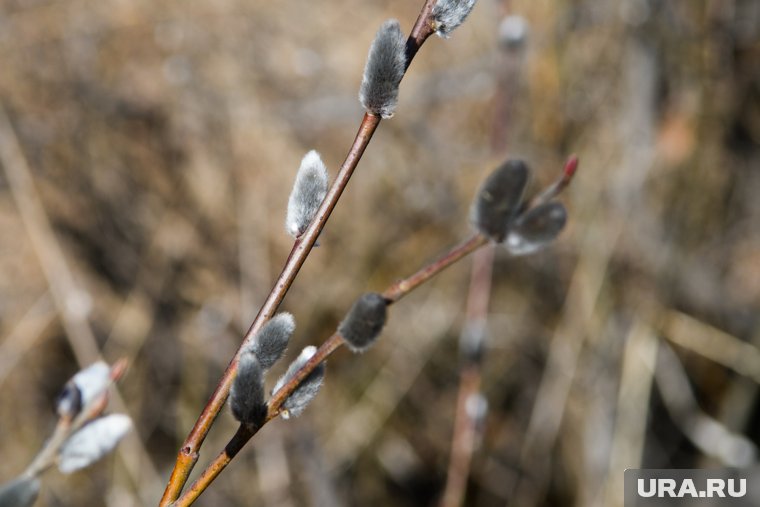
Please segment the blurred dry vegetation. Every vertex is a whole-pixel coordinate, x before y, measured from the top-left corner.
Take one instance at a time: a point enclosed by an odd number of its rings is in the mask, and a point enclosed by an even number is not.
[[[760,437],[760,332],[760,4],[756,0],[480,1],[469,20],[448,40],[432,39],[424,46],[402,84],[397,116],[384,121],[282,308],[295,314],[298,326],[291,352],[327,338],[355,297],[365,290],[380,290],[468,234],[468,203],[482,177],[507,155],[525,157],[534,169],[534,187],[555,177],[568,153],[579,153],[582,170],[565,196],[571,222],[559,241],[545,252],[524,259],[497,254],[489,319],[490,340],[483,375],[490,410],[481,445],[474,458],[466,505],[621,505],[618,493],[624,467],[692,467],[753,462]],[[127,356],[132,364],[119,390],[137,429],[114,457],[71,477],[49,472],[39,505],[155,505],[180,446],[287,256],[292,241],[283,231],[285,205],[299,160],[308,149],[318,149],[334,175],[350,144],[362,113],[356,97],[367,48],[382,20],[395,16],[408,32],[423,2],[394,0],[367,2],[240,1],[0,0],[0,103],[9,121],[2,129],[0,193],[0,480],[21,472],[54,424],[52,401],[66,379],[99,350],[108,361]],[[376,348],[358,357],[341,350],[329,363],[325,388],[302,418],[269,425],[199,500],[199,505],[433,505],[444,485],[457,387],[457,340],[463,318],[470,262],[464,261],[391,309],[391,320]],[[499,23],[508,13],[523,16],[530,31],[520,47],[500,42]],[[225,410],[204,446],[199,466],[221,449],[236,427]],[[13,157],[14,136],[24,156]]]

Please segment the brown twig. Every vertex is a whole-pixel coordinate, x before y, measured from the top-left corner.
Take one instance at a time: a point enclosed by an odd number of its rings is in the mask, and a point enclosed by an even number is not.
[[[336,332],[325,341],[295,375],[272,396],[268,403],[268,409],[265,421],[257,428],[241,425],[235,434],[225,447],[180,498],[171,504],[174,507],[190,506],[231,461],[248,441],[256,434],[263,425],[280,415],[282,405],[308,375],[331,354],[341,346],[344,341],[341,335]],[[399,300],[443,270],[487,243],[488,239],[481,234],[477,233],[455,246],[438,258],[408,277],[398,281],[382,293],[389,305]]]
[[[341,195],[380,122],[380,117],[366,113],[363,119],[353,144],[335,180],[323,202],[313,222],[302,236],[296,241],[283,269],[270,293],[246,334],[240,347],[228,366],[214,391],[180,450],[173,470],[159,505],[164,506],[168,505],[178,498],[199,456],[199,450],[228,396],[231,385],[237,370],[237,363],[240,352],[252,339],[261,327],[275,312],[296,277]],[[406,47],[406,67],[408,68],[420,47],[433,32],[429,17],[436,0],[426,0],[408,39]]]
[[[392,285],[382,293],[383,297],[390,303],[396,302],[415,288],[425,282],[438,273],[444,268],[459,260],[488,242],[487,238],[480,233],[476,233],[469,238],[453,248],[445,254],[435,261],[424,267],[411,276],[398,281]]]
[[[463,504],[467,486],[472,458],[478,434],[478,422],[468,409],[468,405],[473,396],[477,396],[480,390],[481,382],[480,367],[470,364],[462,369],[460,373],[460,379],[451,449],[445,489],[439,507],[457,507]]]
[[[445,489],[440,503],[441,507],[456,507],[462,505],[470,472],[470,466],[478,435],[478,416],[467,409],[470,401],[480,393],[482,353],[485,337],[485,327],[490,299],[494,250],[493,245],[476,252],[472,262],[472,272],[467,303],[466,319],[460,340],[460,352],[463,364],[461,370],[450,457]]]

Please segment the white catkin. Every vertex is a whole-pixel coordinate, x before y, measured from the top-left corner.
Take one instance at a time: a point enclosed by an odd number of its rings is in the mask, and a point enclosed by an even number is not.
[[[302,159],[288,203],[285,226],[288,233],[296,239],[304,233],[314,218],[328,191],[328,175],[326,167],[317,151],[311,150]]]
[[[441,37],[448,38],[453,30],[462,24],[474,7],[476,0],[438,0],[432,11],[432,15],[436,32]]]
[[[83,409],[89,406],[98,399],[105,393],[111,382],[111,369],[105,362],[99,361],[81,370],[70,379],[57,399],[57,410],[60,416],[66,415],[73,416]]]
[[[392,18],[381,25],[369,50],[368,56],[363,75],[359,96],[360,102],[369,113],[386,118],[392,117],[397,105],[399,86],[406,67],[406,40],[402,32],[398,21]]]
[[[118,443],[127,433],[132,425],[131,420],[128,416],[121,414],[112,414],[92,421],[71,436],[62,447],[59,456],[58,469],[66,475],[88,466],[112,451]]]
[[[107,389],[110,384],[110,367],[104,362],[97,362],[80,371],[72,378],[72,382],[78,387],[81,393],[83,406],[87,406],[96,398]]]

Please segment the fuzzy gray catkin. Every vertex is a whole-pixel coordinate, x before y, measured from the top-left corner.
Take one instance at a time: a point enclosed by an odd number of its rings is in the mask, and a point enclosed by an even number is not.
[[[448,38],[453,30],[462,24],[474,7],[476,0],[438,0],[435,5],[432,11],[433,27],[438,35],[444,38]]]
[[[267,410],[265,396],[263,370],[256,356],[249,350],[240,355],[237,374],[230,391],[230,406],[233,415],[240,423],[257,426],[264,420]]]
[[[323,361],[306,377],[301,382],[285,401],[282,406],[281,415],[285,419],[299,416],[305,409],[317,394],[323,382],[326,367]],[[280,377],[272,391],[273,395],[275,393],[294,377],[297,372],[301,369],[316,352],[316,347],[312,346],[308,346],[302,350],[298,357],[294,360],[288,368],[285,374]]]
[[[317,151],[311,150],[303,157],[289,198],[286,217],[286,231],[295,238],[300,237],[306,230],[314,218],[328,191],[328,175],[326,167]]]
[[[266,323],[255,336],[251,345],[247,350],[251,351],[256,356],[263,371],[269,370],[275,363],[282,356],[295,329],[295,320],[291,313],[283,312],[276,315]]]
[[[536,206],[520,215],[514,222],[504,243],[508,250],[514,255],[522,255],[534,252],[546,246],[556,238],[564,227],[567,219],[567,212],[561,203],[554,201]]]
[[[498,242],[503,240],[512,221],[521,205],[523,194],[529,178],[529,170],[526,164],[520,160],[508,160],[487,177],[479,190],[471,210],[471,221],[480,232]]]
[[[354,352],[363,352],[371,346],[379,335],[386,321],[387,313],[387,301],[379,293],[365,293],[354,304],[338,327],[338,331],[345,341],[348,347]]]
[[[369,113],[386,118],[393,116],[397,103],[398,92],[400,83],[406,69],[406,40],[401,30],[398,20],[387,20],[379,29],[369,51],[360,89],[359,98],[362,105]]]

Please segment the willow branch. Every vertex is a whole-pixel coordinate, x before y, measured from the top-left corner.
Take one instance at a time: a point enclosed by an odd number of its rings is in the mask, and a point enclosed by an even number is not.
[[[269,401],[267,415],[261,426],[255,427],[241,425],[235,434],[225,447],[178,500],[171,504],[174,507],[190,506],[209,486],[249,440],[268,422],[280,415],[282,405],[312,371],[344,343],[342,336],[336,332],[319,347],[316,352],[289,381],[276,392]],[[481,234],[477,233],[448,251],[410,276],[398,281],[386,289],[382,294],[390,304],[396,302],[427,281],[464,257],[488,243],[488,239]]]
[[[191,472],[199,457],[199,449],[228,397],[232,382],[237,371],[237,364],[240,353],[263,325],[276,311],[296,277],[339,199],[380,122],[380,117],[365,113],[353,144],[314,220],[302,237],[296,241],[283,269],[268,296],[246,334],[240,347],[226,369],[210,398],[183,444],[176,459],[175,465],[159,505],[163,507],[168,505],[178,498]],[[426,0],[406,44],[406,67],[408,68],[419,49],[433,31],[430,21],[430,14],[435,0]]]

